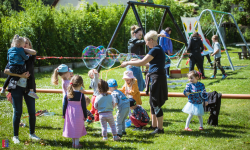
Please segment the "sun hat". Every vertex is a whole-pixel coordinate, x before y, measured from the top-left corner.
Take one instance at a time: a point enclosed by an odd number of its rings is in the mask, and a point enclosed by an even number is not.
[[[107,82],[109,87],[114,87],[118,86],[117,83],[118,82],[114,79],[109,79]]]
[[[132,79],[136,77],[133,76],[133,72],[131,71],[125,71],[123,77],[123,79],[127,78],[125,79]]]
[[[136,105],[136,101],[132,98],[129,98],[130,103],[130,107],[135,106]]]
[[[72,68],[71,70],[67,65],[64,64],[62,64],[56,68],[59,70],[57,71],[62,73],[67,72],[73,72]]]

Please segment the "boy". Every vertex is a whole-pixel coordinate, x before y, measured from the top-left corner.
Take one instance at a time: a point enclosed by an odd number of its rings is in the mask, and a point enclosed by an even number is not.
[[[135,125],[136,128],[132,131],[141,130],[142,130],[142,127],[147,125],[150,119],[147,113],[143,107],[139,105],[137,105],[135,100],[133,99],[129,99],[130,101],[130,109],[134,111],[133,112],[130,117],[131,122]]]
[[[97,70],[96,69],[92,69],[88,72],[88,76],[92,79],[91,80],[90,86],[94,91],[93,95],[91,99],[92,107],[90,111],[93,114],[95,114],[94,119],[94,121],[99,121],[99,116],[98,109],[97,111],[94,107],[95,100],[98,95],[99,95],[98,88],[97,89],[99,80],[99,74]],[[89,120],[92,118],[88,117]]]
[[[122,137],[122,135],[126,135],[125,128],[125,121],[129,113],[129,109],[130,105],[129,100],[121,91],[117,90],[118,85],[115,79],[110,79],[107,81],[109,88],[109,89],[112,93],[111,94],[113,98],[115,105],[115,107],[116,105],[118,110],[116,115],[117,119],[117,136]]]
[[[212,40],[214,44],[214,52],[210,55],[213,56],[214,56],[214,62],[213,69],[214,67],[214,72],[212,76],[209,78],[216,78],[217,69],[217,65],[218,67],[221,71],[223,75],[222,74],[222,79],[224,79],[228,76],[225,73],[224,69],[223,68],[220,63],[221,53],[221,48],[219,43],[218,42],[218,37],[217,35],[213,35]]]

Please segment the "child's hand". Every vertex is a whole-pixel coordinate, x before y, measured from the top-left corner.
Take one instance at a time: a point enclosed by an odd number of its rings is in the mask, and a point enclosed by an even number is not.
[[[205,106],[209,105],[208,104],[208,102],[205,102]]]
[[[189,96],[191,94],[188,92],[186,92],[186,95]]]
[[[98,74],[98,71],[95,69],[92,71],[96,74]]]
[[[128,91],[126,89],[125,94],[126,95],[128,95]]]
[[[83,89],[80,89],[80,92],[84,94],[84,92],[87,92]]]
[[[130,114],[133,116],[136,114],[132,113]]]

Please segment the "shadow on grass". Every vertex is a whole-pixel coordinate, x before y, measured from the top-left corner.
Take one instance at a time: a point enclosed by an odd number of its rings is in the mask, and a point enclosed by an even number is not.
[[[182,112],[182,109],[172,109],[162,108],[163,112]]]
[[[249,127],[242,126],[236,125],[228,125],[220,124],[219,127],[229,128],[240,129],[250,129]]]
[[[36,129],[40,129],[51,130],[61,130],[63,128],[58,127],[44,126],[35,126]]]
[[[211,79],[216,81],[211,82],[208,84],[206,85],[208,86],[212,85],[216,83],[220,83],[221,79]]]
[[[132,147],[126,146],[113,146],[108,144],[108,143],[110,140],[110,138],[108,142],[100,141],[80,141],[80,144],[83,145],[83,149],[137,149]],[[67,141],[53,140],[46,140],[45,138],[46,147],[47,145],[50,146],[66,148],[72,148],[72,142]]]

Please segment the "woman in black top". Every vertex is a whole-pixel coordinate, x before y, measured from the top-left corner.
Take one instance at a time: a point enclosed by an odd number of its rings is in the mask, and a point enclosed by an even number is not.
[[[145,46],[145,41],[140,39],[142,38],[142,29],[137,26],[138,25],[134,25],[132,26],[131,27],[131,38],[128,42],[128,53],[135,53],[137,55],[145,55],[144,44]]]
[[[163,112],[161,108],[164,104],[165,102],[168,98],[168,94],[167,83],[164,66],[165,66],[165,54],[163,50],[158,44],[157,42],[158,36],[156,31],[149,31],[145,36],[144,38],[146,42],[146,44],[151,49],[147,55],[141,60],[125,62],[122,63],[121,67],[125,67],[128,65],[138,66],[149,65],[149,70],[147,75],[152,80],[147,81],[151,81],[150,96],[150,101],[152,120],[152,127],[156,130],[150,134],[163,133],[164,133],[163,126]]]
[[[194,70],[194,65],[196,64],[199,70],[202,74],[202,79],[204,79],[205,78],[203,68],[203,60],[201,54],[201,53],[204,49],[203,44],[199,36],[198,32],[194,32],[192,36],[189,41],[188,47],[186,51],[190,52],[189,58],[190,56],[189,67],[190,65],[189,70],[190,71]]]

